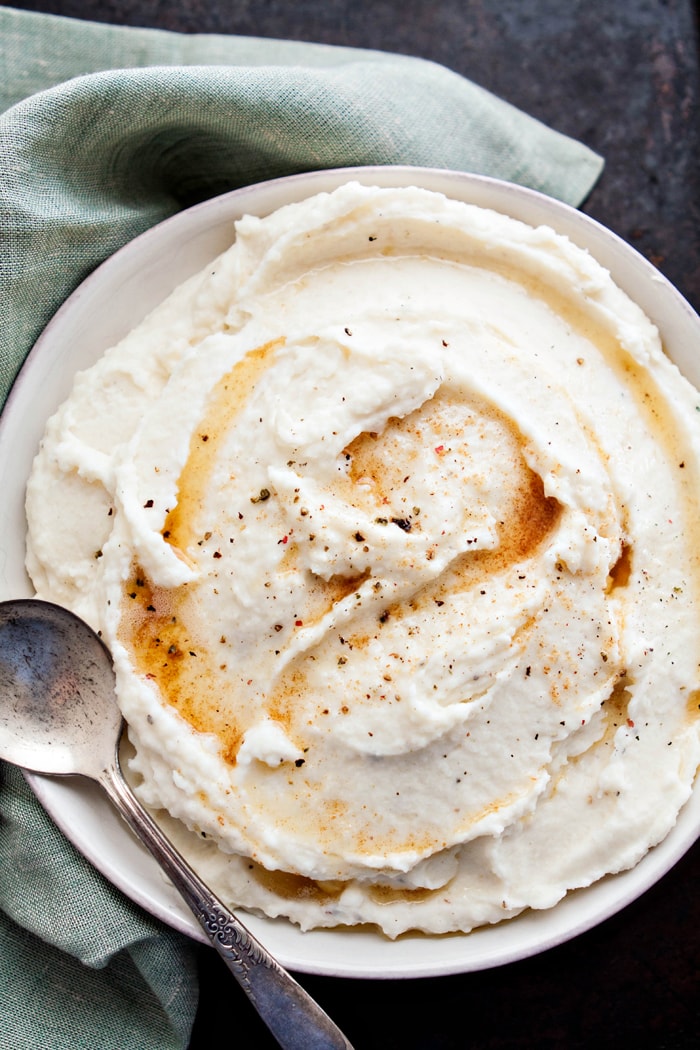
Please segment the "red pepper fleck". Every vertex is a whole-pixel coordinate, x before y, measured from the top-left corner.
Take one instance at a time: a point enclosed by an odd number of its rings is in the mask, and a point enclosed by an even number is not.
[[[302,626],[303,626],[303,621],[299,619],[298,618],[295,622],[295,626],[299,627]]]
[[[444,445],[442,444],[435,447],[434,450],[436,454],[441,454],[444,450]]]
[[[633,720],[629,718],[628,717],[627,722],[628,727],[633,728],[635,724]]]

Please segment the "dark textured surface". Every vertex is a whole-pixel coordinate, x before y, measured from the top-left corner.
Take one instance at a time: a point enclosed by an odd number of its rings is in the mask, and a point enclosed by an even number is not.
[[[433,59],[468,77],[554,127],[581,140],[606,157],[606,170],[583,209],[633,244],[676,284],[697,310],[700,306],[700,165],[698,8],[687,0],[403,0],[119,0],[14,3],[16,7],[96,20],[193,32],[214,32],[300,39],[402,52]],[[618,915],[571,942],[524,961],[482,973],[426,980],[367,982],[300,976],[301,980],[344,1029],[357,1050],[502,1050],[506,1048],[617,1048],[628,1045],[678,1050],[697,1046],[700,1027],[700,847],[696,846],[658,885]],[[202,1005],[190,1049],[251,1044],[258,1050],[276,1046],[212,951],[202,949]]]

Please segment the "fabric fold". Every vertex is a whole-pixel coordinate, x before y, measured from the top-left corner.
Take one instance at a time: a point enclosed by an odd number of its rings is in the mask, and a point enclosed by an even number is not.
[[[20,771],[0,763],[0,984],[0,1046],[20,1050],[89,1046],[98,1050],[119,1046],[129,1050],[175,1050],[186,1047],[198,1000],[196,947],[188,939],[154,920],[119,892],[76,851],[37,802]]]

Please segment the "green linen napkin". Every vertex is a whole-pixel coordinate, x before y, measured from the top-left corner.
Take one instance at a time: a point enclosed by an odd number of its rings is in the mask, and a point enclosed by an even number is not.
[[[0,408],[31,345],[62,301],[95,266],[138,233],[195,202],[252,182],[305,170],[360,164],[413,164],[490,174],[524,184],[576,205],[585,197],[601,172],[602,160],[585,147],[546,127],[449,70],[426,61],[384,53],[263,39],[179,34],[98,25],[0,7]],[[186,1047],[197,1000],[194,948],[188,941],[141,912],[88,865],[54,827],[16,770],[0,766],[0,1048],[120,1050]]]

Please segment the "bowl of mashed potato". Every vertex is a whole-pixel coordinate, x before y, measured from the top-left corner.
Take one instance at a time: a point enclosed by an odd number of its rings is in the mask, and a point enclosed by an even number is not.
[[[696,838],[700,824],[695,778],[700,758],[700,365],[700,322],[686,301],[631,248],[580,213],[532,191],[477,176],[409,168],[363,168],[298,176],[244,189],[202,204],[156,227],[112,257],[70,298],[36,345],[11,395],[0,426],[2,456],[2,597],[37,594],[71,608],[102,632],[114,658],[119,699],[128,727],[124,767],[136,791],[196,868],[286,965],[302,971],[360,976],[434,975],[498,965],[560,942],[616,911],[661,877]],[[71,840],[118,886],[166,922],[197,935],[174,893],[91,786],[33,778],[32,787]]]

